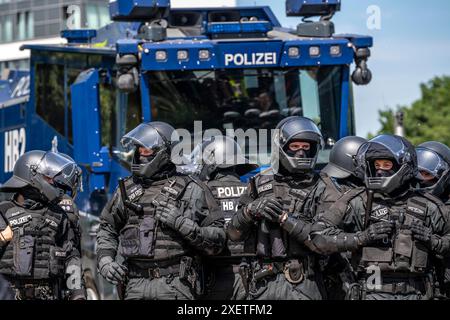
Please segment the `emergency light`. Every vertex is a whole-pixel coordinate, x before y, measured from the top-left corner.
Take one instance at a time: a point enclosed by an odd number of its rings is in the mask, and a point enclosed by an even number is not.
[[[244,22],[222,22],[220,23],[216,22],[208,23],[205,32],[207,34],[229,34],[252,33],[266,33],[272,30],[272,24],[267,21],[246,21]]]

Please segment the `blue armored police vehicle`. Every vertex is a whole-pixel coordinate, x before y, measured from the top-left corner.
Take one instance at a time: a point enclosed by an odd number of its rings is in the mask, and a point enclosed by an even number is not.
[[[104,205],[117,186],[118,179],[129,174],[129,156],[121,147],[119,142],[122,135],[142,122],[164,121],[193,133],[201,120],[201,132],[213,128],[224,132],[228,130],[273,129],[282,118],[294,115],[306,116],[317,122],[325,137],[326,148],[318,162],[327,162],[327,152],[338,139],[355,133],[352,82],[362,86],[370,82],[371,74],[367,65],[373,38],[365,36],[335,34],[332,17],[341,7],[340,0],[286,0],[286,15],[302,17],[296,30],[284,29],[269,7],[240,7],[172,9],[169,0],[117,0],[110,3],[111,24],[99,30],[63,30],[61,35],[68,43],[57,45],[26,45],[22,49],[31,51],[30,72],[11,71],[0,83],[0,184],[11,176],[14,163],[24,152],[35,149],[48,150],[52,148],[71,155],[83,170],[83,187],[76,200],[82,213],[84,232],[83,243],[87,269],[95,274],[95,224]],[[100,285],[100,297],[112,294],[106,286]],[[251,138],[248,156],[255,157],[251,143],[259,143]]]

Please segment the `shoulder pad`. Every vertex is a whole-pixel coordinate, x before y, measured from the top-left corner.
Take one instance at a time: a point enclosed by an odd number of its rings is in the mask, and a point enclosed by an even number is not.
[[[262,172],[255,176],[255,184],[258,188],[261,185],[263,185],[270,182],[274,180],[274,175],[269,173],[271,172],[270,171],[266,171],[268,172],[263,174]]]
[[[419,195],[423,197],[430,202],[431,202],[437,206],[443,214],[444,213],[450,213],[449,209],[443,201],[434,195],[427,192],[419,191]]]
[[[0,203],[0,213],[6,213],[7,210],[13,207],[15,207],[14,203],[11,201],[4,201]]]
[[[5,215],[6,218],[9,219],[21,214],[25,213],[27,211],[24,208],[16,206],[13,206],[6,210]]]

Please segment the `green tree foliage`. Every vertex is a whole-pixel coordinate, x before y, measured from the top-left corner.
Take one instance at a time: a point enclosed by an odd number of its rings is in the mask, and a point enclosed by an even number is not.
[[[417,145],[423,142],[432,140],[442,142],[450,146],[450,76],[444,76],[442,77],[437,77],[425,84],[421,84],[421,97],[418,101],[413,102],[411,106],[401,106],[394,109],[385,110],[379,112],[379,120],[381,125],[381,129],[377,134],[387,133],[391,134],[394,133],[395,120],[395,113],[401,110],[404,114],[404,124],[406,137],[413,143]]]

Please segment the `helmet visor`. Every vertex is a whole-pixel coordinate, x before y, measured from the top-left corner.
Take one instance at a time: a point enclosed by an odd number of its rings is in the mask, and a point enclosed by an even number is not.
[[[398,164],[400,164],[401,160],[407,152],[407,149],[401,139],[398,139],[392,136],[383,135],[376,137],[371,140],[365,144],[366,148],[361,148],[364,149],[363,154],[370,150],[377,151],[377,146],[374,145],[382,146],[385,150],[381,150],[379,157],[383,159],[383,156],[389,156],[397,161]],[[371,152],[371,158],[377,157],[378,152]],[[387,150],[389,154],[383,155]]]
[[[418,166],[420,171],[424,171],[430,174],[435,178],[439,178],[442,173],[443,172],[449,169],[449,165],[435,152],[427,149],[419,148],[417,150],[418,162]]]
[[[77,166],[72,160],[57,153],[51,152],[47,152],[42,159],[37,168],[36,171],[41,174],[49,178],[53,178],[64,171],[67,176],[67,174],[71,175],[76,171]]]
[[[121,144],[128,152],[136,146],[145,147],[143,148],[151,149],[158,148],[171,141],[165,141],[155,128],[150,124],[146,123],[142,123],[134,129],[128,133],[121,139]]]

